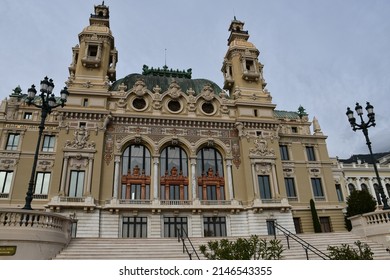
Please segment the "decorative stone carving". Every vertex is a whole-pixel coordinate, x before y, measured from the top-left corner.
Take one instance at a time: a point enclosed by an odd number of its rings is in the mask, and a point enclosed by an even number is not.
[[[146,85],[144,81],[142,79],[138,79],[135,83],[133,87],[132,92],[134,92],[137,96],[141,97],[145,95],[147,91]]]
[[[170,85],[168,91],[168,95],[173,99],[178,99],[183,93],[178,83],[174,80],[173,80]]]
[[[272,148],[268,148],[268,144],[266,140],[260,137],[254,140],[255,148],[251,148],[250,151],[250,155],[253,156],[275,156],[275,153],[273,149]]]
[[[104,118],[102,122],[102,124],[101,129],[106,130],[108,125],[111,121],[113,117],[110,111]]]
[[[201,95],[206,101],[210,101],[214,99],[215,97],[214,91],[210,84],[206,84],[203,88],[201,94]]]
[[[90,143],[88,142],[89,138],[89,136],[88,131],[83,127],[81,127],[75,131],[74,134],[74,140],[70,141],[71,140],[67,140],[65,144],[65,148],[78,149],[95,149],[96,144],[92,141]]]

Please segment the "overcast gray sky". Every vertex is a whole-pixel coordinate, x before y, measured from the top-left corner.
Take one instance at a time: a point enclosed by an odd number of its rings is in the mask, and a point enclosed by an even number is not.
[[[159,68],[165,64],[165,48],[167,65],[172,68],[181,70],[192,68],[193,78],[204,78],[212,80],[222,87],[223,77],[220,69],[227,49],[228,27],[234,16],[245,23],[244,28],[249,31],[251,41],[260,51],[260,60],[264,65],[264,77],[278,110],[296,111],[301,104],[306,110],[310,119],[317,118],[327,139],[329,155],[345,158],[358,153],[369,153],[363,135],[360,131],[352,132],[345,114],[347,105],[354,108],[356,103],[370,101],[375,108],[377,127],[368,129],[374,152],[390,151],[390,121],[386,114],[390,111],[389,95],[390,91],[390,1],[384,0],[266,0],[166,0],[162,1],[154,0],[135,1],[131,0],[106,0],[105,4],[110,7],[110,22],[119,56],[117,67],[117,79],[132,73],[140,73],[143,64]],[[1,36],[0,53],[0,99],[6,98],[16,86],[20,85],[24,93],[33,83],[39,85],[40,80],[46,75],[54,80],[57,94],[65,84],[72,55],[71,48],[78,43],[78,35],[89,22],[89,17],[95,5],[103,3],[97,0],[0,0],[0,32]]]

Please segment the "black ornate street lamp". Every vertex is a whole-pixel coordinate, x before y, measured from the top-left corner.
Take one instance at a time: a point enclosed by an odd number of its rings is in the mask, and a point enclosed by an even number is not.
[[[362,106],[357,103],[355,109],[360,118],[361,123],[357,125],[354,115],[353,111],[348,106],[346,114],[353,130],[354,131],[358,130],[362,130],[366,140],[366,143],[369,149],[370,154],[373,164],[376,176],[379,186],[379,190],[384,210],[390,209],[388,204],[388,200],[384,192],[384,190],[378,171],[376,163],[376,159],[375,159],[372,151],[371,142],[368,135],[368,128],[376,125],[375,120],[375,114],[373,110],[374,107],[368,102],[367,103],[366,109],[367,113],[368,121],[364,123],[363,116],[363,110]]]
[[[35,182],[35,175],[38,157],[40,146],[41,139],[45,125],[45,121],[47,116],[51,113],[53,108],[55,108],[59,106],[64,107],[67,100],[69,94],[66,87],[60,92],[60,103],[58,103],[56,98],[52,92],[54,87],[54,84],[52,79],[49,80],[47,76],[40,82],[40,94],[38,99],[34,98],[36,97],[37,90],[35,89],[35,85],[32,85],[30,89],[28,89],[28,94],[26,103],[30,106],[31,105],[41,109],[41,121],[39,127],[39,133],[35,152],[31,175],[25,200],[25,205],[22,209],[32,210],[31,205],[33,198],[33,194]]]

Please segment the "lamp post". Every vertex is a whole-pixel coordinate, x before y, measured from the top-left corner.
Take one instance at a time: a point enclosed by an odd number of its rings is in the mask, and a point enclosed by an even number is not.
[[[52,93],[54,86],[53,80],[46,77],[40,82],[40,92],[39,99],[35,99],[37,91],[34,84],[28,90],[28,94],[26,103],[30,106],[31,105],[41,109],[41,121],[40,121],[38,138],[35,152],[31,175],[25,200],[25,205],[22,209],[32,210],[31,205],[33,198],[33,194],[35,182],[35,175],[38,157],[42,135],[45,127],[45,121],[47,116],[51,113],[53,108],[55,108],[59,106],[64,107],[67,100],[69,94],[66,87],[60,92],[60,103],[58,103],[54,94]]]
[[[376,125],[375,120],[375,114],[373,110],[374,107],[368,102],[367,103],[366,108],[368,120],[366,123],[363,119],[363,110],[362,106],[358,103],[356,103],[355,110],[360,118],[360,124],[356,123],[356,119],[355,119],[353,111],[348,106],[346,114],[353,130],[354,131],[358,130],[362,130],[366,140],[366,143],[368,147],[373,164],[376,176],[379,186],[379,190],[381,198],[383,205],[383,209],[386,210],[390,209],[384,190],[379,174],[376,163],[376,160],[373,155],[371,144],[368,134],[368,128]]]

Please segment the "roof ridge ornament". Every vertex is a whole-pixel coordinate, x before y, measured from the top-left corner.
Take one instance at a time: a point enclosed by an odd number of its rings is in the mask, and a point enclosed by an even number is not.
[[[169,69],[167,65],[164,65],[161,69],[160,67],[156,68],[151,67],[150,69],[149,66],[145,65],[143,65],[142,71],[143,69],[142,75],[162,76],[176,78],[184,78],[191,79],[192,75],[192,69],[190,68],[186,70],[178,70]]]

